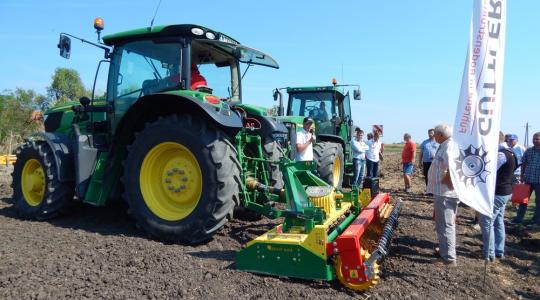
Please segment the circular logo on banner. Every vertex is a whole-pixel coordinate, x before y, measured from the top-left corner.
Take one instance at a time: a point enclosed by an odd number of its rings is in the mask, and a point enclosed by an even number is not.
[[[466,184],[464,185],[471,185],[475,186],[479,182],[486,182],[487,175],[490,173],[487,169],[487,164],[490,162],[486,160],[488,152],[484,150],[483,146],[476,148],[472,145],[468,145],[470,146],[464,150],[460,148],[460,156],[456,159],[457,171],[460,177],[460,180]]]

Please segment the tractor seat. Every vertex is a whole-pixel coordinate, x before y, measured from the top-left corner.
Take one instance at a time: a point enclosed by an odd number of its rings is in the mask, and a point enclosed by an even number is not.
[[[151,94],[156,91],[160,88],[159,83],[160,80],[156,79],[153,79],[149,80],[144,80],[142,84],[142,93],[143,95],[147,95]]]

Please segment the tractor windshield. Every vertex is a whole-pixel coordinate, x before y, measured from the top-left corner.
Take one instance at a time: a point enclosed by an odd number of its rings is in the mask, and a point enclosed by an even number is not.
[[[294,93],[290,93],[289,100],[289,110],[288,115],[301,116],[309,116],[313,118],[316,124],[318,134],[334,134],[334,129],[331,120],[333,116],[337,116],[336,106],[333,92],[296,92]]]
[[[119,67],[116,94],[117,98],[130,98],[137,99],[144,95],[154,93],[168,89],[179,87],[180,80],[181,46],[179,43],[165,43],[157,44],[149,40],[128,43],[122,46],[121,51],[121,62]]]

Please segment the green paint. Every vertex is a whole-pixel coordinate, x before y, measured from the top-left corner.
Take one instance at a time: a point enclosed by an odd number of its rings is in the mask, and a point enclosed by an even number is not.
[[[101,206],[105,205],[107,198],[108,194],[110,190],[106,189],[104,185],[104,173],[108,156],[108,152],[101,152],[98,157],[93,175],[92,175],[90,183],[88,189],[84,198],[84,202],[97,206]]]
[[[328,236],[327,240],[330,242],[334,241],[337,237],[340,234],[344,231],[357,216],[356,214],[351,214],[345,218]]]
[[[307,279],[326,280],[332,280],[336,277],[333,272],[333,266],[328,264],[327,260],[322,259],[307,249],[299,245],[281,244],[269,242],[260,242],[258,241],[237,253],[236,262],[236,267],[241,270],[257,273],[268,274],[278,276],[284,276]]]
[[[245,110],[248,114],[258,116],[268,116],[268,113],[269,109],[264,107],[259,106],[250,104],[241,104],[236,106],[240,107]]]

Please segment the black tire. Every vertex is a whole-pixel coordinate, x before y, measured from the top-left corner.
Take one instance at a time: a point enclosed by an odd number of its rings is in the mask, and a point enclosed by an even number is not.
[[[270,181],[270,185],[278,188],[282,188],[284,184],[282,174],[279,168],[279,163],[278,163],[280,159],[283,155],[280,145],[275,141],[271,139],[268,139],[262,148],[267,159],[270,159],[277,163],[269,163]]]
[[[132,145],[128,146],[128,154],[124,164],[124,173],[122,180],[124,187],[124,197],[128,203],[130,213],[135,219],[138,225],[152,236],[158,239],[173,242],[200,243],[207,240],[226,223],[228,216],[232,215],[235,204],[239,204],[240,178],[240,168],[235,149],[221,130],[206,124],[205,120],[187,115],[172,115],[158,120],[146,126],[136,137]],[[172,142],[181,145],[191,151],[198,163],[201,173],[203,189],[194,209],[186,216],[177,220],[167,220],[153,213],[146,203],[142,193],[139,178],[143,161],[151,149],[164,142]]]
[[[61,209],[65,207],[68,202],[73,199],[73,183],[63,183],[59,181],[57,172],[56,163],[51,149],[47,143],[38,141],[31,141],[25,143],[16,150],[17,157],[12,175],[13,203],[21,217],[42,220],[48,219],[57,216]],[[33,200],[26,199],[23,190],[22,180],[24,167],[31,159],[39,162],[43,172],[44,187],[43,194],[39,203],[30,204]]]
[[[344,167],[345,162],[344,159],[344,155],[342,145],[338,143],[328,142],[317,142],[313,147],[314,156],[314,160],[317,165],[317,170],[319,177],[329,184],[337,188],[341,188],[343,183]],[[340,163],[340,164],[338,181],[334,179],[334,165],[337,159]]]

